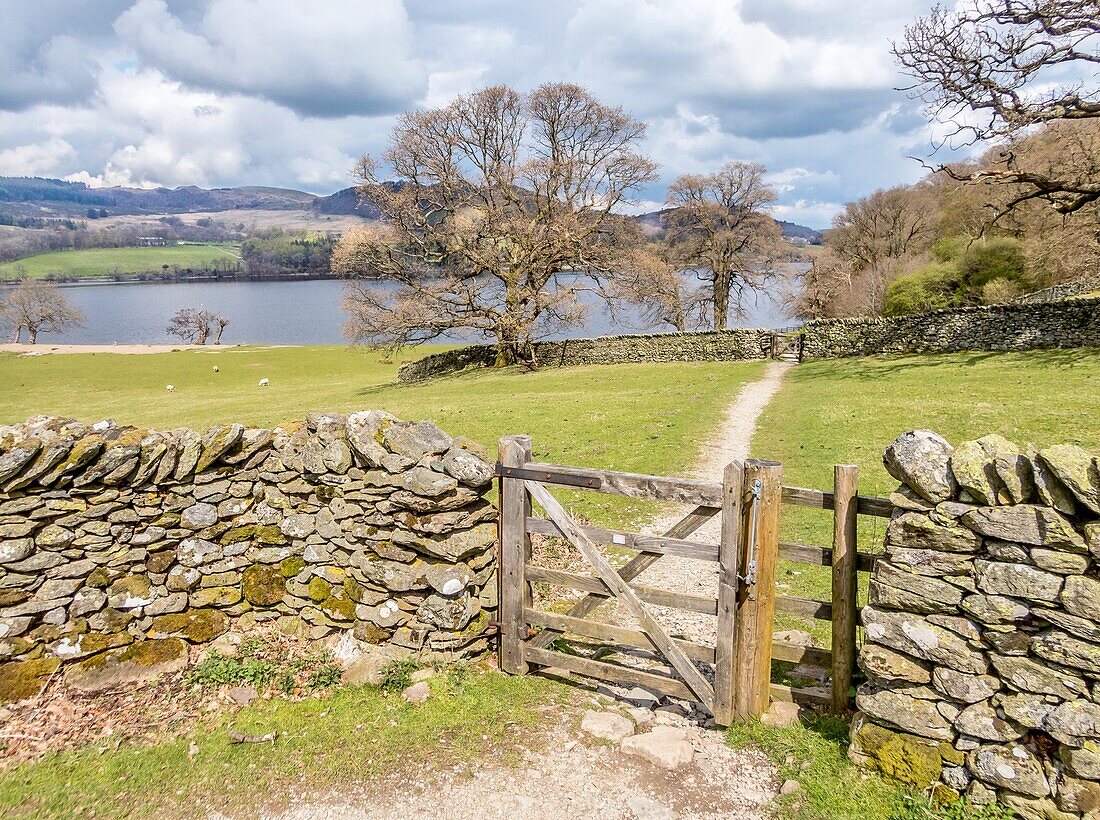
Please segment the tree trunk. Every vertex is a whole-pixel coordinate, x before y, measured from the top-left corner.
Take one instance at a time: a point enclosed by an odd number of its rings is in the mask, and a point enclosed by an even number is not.
[[[21,339],[22,325],[17,325],[15,328],[12,339],[12,344],[19,344]]]
[[[27,327],[29,336],[28,343],[30,344],[36,344],[38,329],[36,326],[31,325]]]
[[[714,323],[714,329],[718,331],[726,329],[729,303],[730,279],[728,272],[712,272],[713,291]]]
[[[198,336],[196,340],[196,344],[204,346],[206,344],[209,333],[209,328],[200,328],[198,332]]]
[[[220,341],[225,328],[225,325],[220,325],[218,328],[215,339],[213,345],[220,345]]]

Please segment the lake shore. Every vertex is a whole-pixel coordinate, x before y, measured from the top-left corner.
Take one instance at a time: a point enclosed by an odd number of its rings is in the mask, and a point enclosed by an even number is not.
[[[243,346],[236,345],[147,344],[54,344],[46,342],[34,344],[16,344],[10,343],[0,344],[0,353],[4,352],[26,355],[96,354],[101,353],[133,355],[155,354],[191,350],[222,350]],[[287,345],[261,345],[258,347],[283,347]]]

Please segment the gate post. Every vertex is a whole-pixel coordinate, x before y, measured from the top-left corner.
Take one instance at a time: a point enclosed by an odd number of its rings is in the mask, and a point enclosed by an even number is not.
[[[775,597],[775,576],[778,557],[778,538],[782,485],[782,466],[775,462],[752,460],[745,463],[742,493],[744,501],[740,538],[740,564],[743,582],[739,589],[736,622],[735,668],[737,675],[734,691],[734,716],[742,720],[761,715],[769,706]]]
[[[500,477],[500,498],[498,572],[500,587],[499,601],[500,635],[498,659],[501,670],[513,674],[526,674],[528,666],[524,659],[523,641],[526,636],[526,609],[531,606],[531,591],[526,579],[526,565],[531,553],[531,542],[526,530],[526,519],[530,516],[531,504],[522,479]],[[522,467],[531,460],[531,437],[526,435],[503,437],[499,443],[499,461],[503,467]]]
[[[744,468],[741,462],[733,461],[724,468],[721,516],[721,531],[719,553],[718,611],[713,714],[715,723],[722,726],[729,726],[733,721],[736,662],[736,629],[739,555],[741,539]]]
[[[858,467],[854,465],[835,465],[834,470],[834,525],[832,571],[832,658],[831,707],[834,712],[841,712],[848,708],[851,683],[856,651],[857,591],[857,551]]]

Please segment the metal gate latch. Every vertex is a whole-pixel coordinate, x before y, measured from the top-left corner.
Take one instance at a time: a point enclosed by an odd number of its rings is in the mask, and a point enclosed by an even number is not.
[[[744,576],[739,576],[748,588],[748,600],[755,600],[755,592],[757,565],[756,555],[757,539],[757,530],[759,511],[759,505],[762,495],[763,480],[758,478],[753,481],[751,489],[752,499],[752,509],[750,515],[750,524],[747,572]]]

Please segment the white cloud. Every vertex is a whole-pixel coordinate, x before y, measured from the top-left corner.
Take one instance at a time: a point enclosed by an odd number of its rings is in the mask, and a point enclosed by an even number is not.
[[[0,150],[0,175],[9,176],[31,176],[49,173],[61,163],[74,157],[76,152],[69,143],[62,139],[54,137],[43,142],[22,145]]]

